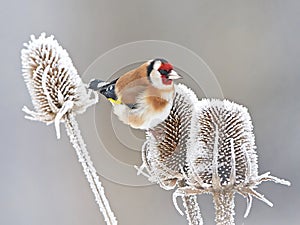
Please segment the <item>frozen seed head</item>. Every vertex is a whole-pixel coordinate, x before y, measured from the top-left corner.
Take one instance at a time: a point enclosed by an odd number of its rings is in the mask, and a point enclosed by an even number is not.
[[[22,73],[29,92],[31,96],[35,112],[31,111],[25,106],[22,110],[30,115],[25,117],[32,120],[36,120],[50,124],[54,121],[58,139],[60,136],[59,127],[59,123],[65,119],[68,113],[73,113],[75,114],[84,112],[86,108],[95,103],[96,103],[97,99],[90,99],[91,92],[87,92],[86,88],[78,74],[68,54],[58,43],[53,36],[47,37],[43,32],[37,40],[32,34],[30,43],[25,43],[21,53],[22,67]]]
[[[189,174],[195,178],[194,175],[202,181],[205,186],[214,188],[230,186],[236,186],[247,183],[253,178],[256,178],[258,173],[256,148],[254,139],[253,128],[251,121],[250,116],[245,107],[239,105],[226,100],[203,100],[198,103],[193,117],[191,133],[189,143],[189,150],[187,153],[188,164],[190,169]],[[197,182],[196,180],[191,182]]]
[[[184,85],[180,84],[175,86],[175,96],[171,110],[169,115],[165,121],[159,124],[150,130],[146,132],[146,137],[147,139],[144,145],[143,154],[143,161],[150,175],[150,180],[159,183],[162,188],[171,189],[175,187],[178,181],[183,179],[183,172],[186,168],[186,146],[189,134],[192,113],[194,109],[194,105],[198,100],[194,93]]]
[[[147,139],[142,148],[142,156],[143,162],[142,166],[137,170],[141,173],[148,177],[149,181],[157,183],[164,189],[169,190],[178,187],[185,187],[186,160],[187,143],[189,136],[192,114],[194,110],[194,106],[198,101],[197,97],[190,89],[181,84],[175,86],[175,95],[170,113],[166,120],[146,132],[146,137]],[[184,195],[182,198],[185,211],[189,225],[202,225],[203,222],[196,196],[192,196]],[[143,169],[146,169],[147,173],[143,173]]]
[[[290,183],[272,176],[268,173],[259,176],[258,172],[257,157],[252,122],[249,114],[246,108],[242,106],[226,100],[210,100],[206,99],[198,102],[195,107],[192,117],[190,138],[188,144],[186,156],[187,160],[187,183],[189,187],[184,189],[178,190],[174,195],[187,194],[193,194],[210,193],[214,196],[216,211],[217,211],[216,218],[228,218],[233,221],[233,207],[234,205],[232,193],[237,192],[247,198],[248,205],[245,217],[248,215],[251,205],[253,196],[272,206],[272,203],[268,201],[265,197],[254,190],[260,182],[269,180],[278,183],[289,185]]]

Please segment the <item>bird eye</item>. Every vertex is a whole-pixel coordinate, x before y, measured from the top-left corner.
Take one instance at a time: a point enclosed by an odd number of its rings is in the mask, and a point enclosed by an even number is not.
[[[168,71],[166,70],[159,70],[160,74],[163,75],[168,75]]]

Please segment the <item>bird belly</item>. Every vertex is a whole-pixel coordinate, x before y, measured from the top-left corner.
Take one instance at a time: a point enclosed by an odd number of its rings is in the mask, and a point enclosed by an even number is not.
[[[154,111],[148,112],[143,115],[143,123],[140,124],[137,128],[145,130],[147,130],[154,127],[165,120],[168,116],[170,112],[172,105],[173,104],[169,103],[164,107],[164,109],[160,111]]]
[[[171,101],[161,110],[160,111],[154,110],[151,106],[147,105],[146,107],[140,107],[136,109],[131,109],[127,106],[123,104],[113,104],[114,112],[122,122],[129,125],[134,128],[146,130],[151,128],[157,125],[165,120],[168,116],[170,112],[172,105]]]

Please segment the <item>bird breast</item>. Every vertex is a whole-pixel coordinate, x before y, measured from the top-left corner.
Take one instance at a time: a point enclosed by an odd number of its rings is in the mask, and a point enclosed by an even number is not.
[[[137,96],[136,102],[138,107],[135,109],[131,109],[123,104],[114,106],[114,113],[118,116],[120,120],[134,128],[141,129],[148,129],[153,127],[165,120],[168,116],[171,109],[174,95],[174,86],[168,90],[160,90],[153,87],[148,87],[144,92]],[[122,96],[122,98],[126,96]]]
[[[168,89],[158,89],[152,86],[149,87],[145,92],[145,93],[144,97],[146,102],[145,104],[151,106],[152,110],[156,112],[160,112],[164,110],[169,103],[172,103],[174,96],[174,87],[173,85]]]

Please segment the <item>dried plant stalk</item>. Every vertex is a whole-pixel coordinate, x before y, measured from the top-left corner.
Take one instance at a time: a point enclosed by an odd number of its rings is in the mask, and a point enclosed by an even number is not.
[[[232,191],[220,191],[218,192],[214,192],[213,199],[215,207],[215,220],[217,225],[229,225],[234,224],[234,213],[235,215],[234,206],[234,192]]]
[[[84,142],[79,130],[77,122],[73,114],[68,114],[68,117],[65,122],[66,130],[72,144],[75,150],[78,157],[79,162],[82,164],[83,170],[86,176],[91,188],[93,192],[97,203],[104,217],[107,224],[113,225],[117,224],[116,218],[110,208],[110,206],[104,192],[104,188],[103,188],[96,171],[90,158]]]
[[[48,37],[43,33],[38,39],[31,35],[31,40],[28,44],[24,44],[25,47],[22,51],[21,60],[22,58],[22,68],[23,76],[32,100],[35,111],[31,111],[26,106],[22,109],[30,116],[26,116],[27,119],[35,120],[43,122],[47,124],[54,123],[58,139],[60,135],[59,126],[60,122],[65,122],[67,133],[81,163],[85,174],[92,190],[99,208],[102,213],[107,224],[112,225],[118,224],[105,196],[103,188],[89,155],[79,130],[78,125],[75,119],[75,115],[79,113],[83,113],[87,108],[97,102],[97,97],[91,99],[91,92],[87,91],[72,62],[68,54],[58,43],[52,36]]]
[[[149,181],[157,183],[164,189],[169,190],[179,187],[185,187],[186,158],[187,144],[189,136],[192,114],[194,110],[194,104],[198,102],[198,100],[194,93],[183,84],[175,85],[175,96],[170,113],[167,119],[145,133],[147,139],[142,149],[142,154],[143,164],[139,170],[140,173],[144,173],[141,170],[146,169]],[[196,196],[184,196],[183,194],[182,198],[188,222],[191,225],[202,225],[203,222]]]
[[[195,195],[184,195],[183,197],[182,195],[183,205],[185,209],[185,213],[189,225],[203,225],[203,220],[201,214],[199,205],[197,200],[197,196]]]

